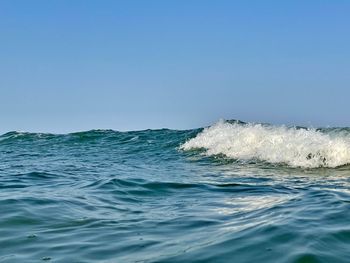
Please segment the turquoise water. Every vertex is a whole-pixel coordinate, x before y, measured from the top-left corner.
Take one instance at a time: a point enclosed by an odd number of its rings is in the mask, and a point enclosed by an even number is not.
[[[118,132],[110,130],[98,130],[61,135],[11,132],[0,136],[0,262],[350,262],[350,168],[347,164],[349,159],[349,129],[329,129],[317,130],[236,123],[221,122],[207,129],[180,131],[163,129],[128,132]]]

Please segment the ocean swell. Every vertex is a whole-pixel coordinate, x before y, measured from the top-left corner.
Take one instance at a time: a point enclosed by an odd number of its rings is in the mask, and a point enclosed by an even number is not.
[[[179,147],[183,150],[204,149],[206,154],[210,156],[215,155],[223,155],[229,158],[243,160],[259,159],[258,160],[276,164],[286,164],[293,167],[313,168],[322,167],[328,167],[332,168],[345,165],[350,164],[350,137],[347,133],[335,132],[324,130],[309,129],[292,127],[267,125],[237,122],[227,122],[223,120],[205,129],[194,138],[190,139]]]

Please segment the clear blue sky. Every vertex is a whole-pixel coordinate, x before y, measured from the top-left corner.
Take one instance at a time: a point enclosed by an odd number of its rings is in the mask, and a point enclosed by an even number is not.
[[[250,121],[321,126],[350,126],[350,1],[278,1],[169,0],[81,1],[73,0],[33,1],[0,0],[0,134],[12,130],[54,132],[65,132],[103,128],[126,130],[167,127],[179,129],[197,127],[209,124],[221,118],[233,118]]]

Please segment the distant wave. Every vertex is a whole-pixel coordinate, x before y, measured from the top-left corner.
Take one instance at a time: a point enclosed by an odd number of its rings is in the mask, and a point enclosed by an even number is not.
[[[204,149],[206,154],[210,156],[215,155],[223,155],[229,158],[244,160],[256,159],[262,161],[279,164],[285,164],[295,167],[313,168],[320,167],[336,167],[350,164],[350,134],[348,129],[339,129],[335,128],[327,129],[309,129],[298,127],[292,127],[245,123],[237,121],[224,121],[222,120],[210,127],[206,128],[195,137],[189,140],[179,147],[183,150]]]
[[[274,164],[279,164],[307,168],[328,167],[332,168],[350,164],[350,128],[333,128],[313,129],[302,127],[277,126],[266,124],[246,123],[234,120],[228,121],[221,120],[210,127],[183,131],[165,129],[122,132],[111,130],[95,130],[65,134],[34,133],[24,132],[9,132],[0,136],[0,145],[18,145],[22,146],[27,145],[33,147],[37,146],[54,147],[58,145],[65,145],[75,147],[86,145],[90,147],[100,146],[129,151],[152,154],[157,153],[161,154],[180,145],[180,149],[186,151],[199,149],[204,151],[206,155],[212,156],[221,155],[231,159],[247,161],[257,160]]]

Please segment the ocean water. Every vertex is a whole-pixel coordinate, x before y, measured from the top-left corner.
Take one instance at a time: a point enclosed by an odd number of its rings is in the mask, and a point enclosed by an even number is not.
[[[182,131],[164,129],[127,132],[120,132],[109,130],[97,130],[60,135],[35,133],[11,132],[0,136],[0,262],[282,262],[350,262],[350,128],[307,129],[302,127],[291,127],[244,123],[237,121],[220,121],[208,128]]]

